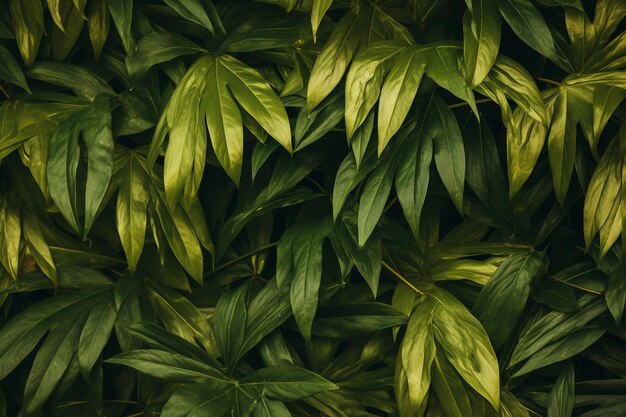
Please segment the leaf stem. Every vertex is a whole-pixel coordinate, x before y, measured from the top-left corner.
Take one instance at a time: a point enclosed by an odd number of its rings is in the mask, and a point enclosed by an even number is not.
[[[11,94],[6,91],[6,90],[2,84],[0,84],[0,92],[8,99],[6,100],[11,100],[12,98]]]
[[[548,79],[537,75],[536,80],[541,81],[545,83],[557,86],[559,86],[562,84],[554,80]]]
[[[446,106],[450,109],[452,109],[462,107],[469,106],[469,103],[465,102],[458,102],[460,103],[456,103]],[[493,102],[493,100],[489,98],[483,98],[485,99],[480,99],[475,101],[476,104],[481,104],[486,103]]]
[[[218,266],[209,273],[215,273],[219,271],[234,265],[239,262],[257,254],[263,252],[272,248],[276,246],[278,242],[273,242],[259,247],[238,257],[224,263]]]
[[[384,261],[382,261],[382,266],[386,269],[393,275],[419,295],[426,295],[426,293],[422,291],[417,288],[404,277],[396,270]]]

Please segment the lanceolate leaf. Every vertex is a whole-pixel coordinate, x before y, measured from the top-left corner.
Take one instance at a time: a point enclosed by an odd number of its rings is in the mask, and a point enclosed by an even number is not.
[[[533,251],[525,255],[520,255],[509,258],[502,263],[480,293],[473,308],[473,312],[481,322],[489,335],[493,345],[497,350],[501,347],[511,333],[525,306],[533,281],[537,279],[543,271],[545,266],[543,256],[539,253]]]
[[[505,0],[497,4],[504,18],[516,34],[519,37],[530,46],[548,59],[556,60],[556,52],[552,36],[543,17],[535,7],[529,0]]]
[[[25,1],[19,0],[12,0],[8,1],[9,11],[12,19],[17,43],[23,59],[27,66],[32,65],[35,59],[44,30],[43,11],[42,5],[40,0],[29,0]]]
[[[169,132],[169,142],[165,159],[164,176],[167,199],[170,206],[176,202],[185,188],[187,205],[197,192],[204,168],[205,158],[205,118],[213,148],[220,163],[234,182],[238,184],[240,179],[243,155],[243,124],[240,106],[286,149],[291,152],[291,134],[285,109],[279,98],[260,74],[240,61],[228,55],[207,55],[197,60],[179,84],[168,104],[166,112],[166,122]],[[196,110],[189,112],[185,110],[187,105],[192,105]],[[160,146],[160,142],[154,141],[152,146]]]
[[[472,87],[480,84],[487,75],[496,59],[500,45],[501,25],[501,19],[497,9],[496,3],[491,0],[472,0],[467,4],[471,5],[470,9],[463,20],[464,58],[466,71],[469,83]]]
[[[112,175],[113,151],[113,140],[111,126],[110,104],[108,99],[99,99],[85,107],[69,114],[58,124],[51,138],[48,160],[48,181],[52,198],[66,220],[73,229],[85,239],[94,221]],[[85,190],[79,189],[78,168],[81,151],[79,145],[79,137],[83,139],[87,153],[87,169]],[[79,209],[78,200],[84,198],[84,223],[80,220],[82,214]]]
[[[0,79],[14,84],[19,86],[25,90],[30,92],[23,73],[16,60],[13,56],[4,46],[0,45]]]

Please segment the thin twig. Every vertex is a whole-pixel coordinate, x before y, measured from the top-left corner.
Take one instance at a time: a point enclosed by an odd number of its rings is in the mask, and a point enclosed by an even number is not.
[[[557,81],[538,76],[537,78],[536,76],[536,80],[541,81],[545,83],[557,86],[559,86],[562,84]]]
[[[213,270],[208,273],[215,273],[221,270],[229,267],[238,263],[239,262],[257,254],[263,252],[272,248],[276,246],[278,242],[274,242],[261,246],[255,249],[236,258],[226,262],[218,266]]]
[[[396,270],[384,261],[382,261],[382,266],[386,269],[393,275],[401,281],[415,292],[420,295],[426,295],[426,293],[422,291],[417,288],[404,277]]]
[[[13,99],[12,98],[11,94],[6,91],[6,90],[2,84],[0,84],[0,92],[9,100]]]
[[[446,106],[450,109],[462,107],[469,106],[469,103],[467,102],[459,102],[461,103],[457,103]],[[481,104],[486,103],[493,102],[493,100],[489,98],[484,98],[486,99],[480,99],[475,101],[476,104]]]

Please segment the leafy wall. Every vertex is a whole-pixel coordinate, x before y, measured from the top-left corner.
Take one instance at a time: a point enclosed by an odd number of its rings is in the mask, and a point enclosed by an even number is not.
[[[622,0],[262,0],[3,0],[0,10],[0,380],[0,416],[219,416],[592,417],[624,415],[626,402],[625,251],[621,236],[625,218],[626,96],[626,3]]]

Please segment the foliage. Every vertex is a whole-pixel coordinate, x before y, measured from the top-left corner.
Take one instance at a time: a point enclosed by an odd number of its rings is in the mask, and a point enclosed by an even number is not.
[[[626,296],[626,185],[626,106],[626,3],[622,0],[191,0],[6,0],[0,11],[0,373],[0,416],[251,416],[548,417],[624,415],[626,396],[626,330],[623,319]]]

